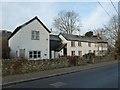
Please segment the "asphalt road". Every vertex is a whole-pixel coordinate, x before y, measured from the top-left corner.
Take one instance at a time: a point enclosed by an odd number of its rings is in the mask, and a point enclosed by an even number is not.
[[[34,81],[23,83],[15,85],[13,85],[6,88],[118,88],[118,64],[111,64],[113,65],[108,65],[106,66],[93,69],[82,71],[74,73],[58,76],[53,77],[49,78],[42,79]],[[120,72],[120,69],[119,70]]]

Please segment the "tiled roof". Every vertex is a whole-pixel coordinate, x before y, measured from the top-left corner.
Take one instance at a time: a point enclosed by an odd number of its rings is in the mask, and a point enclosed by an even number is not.
[[[67,44],[65,44],[61,43],[55,50],[55,51],[59,51],[64,48]]]
[[[59,51],[67,45],[65,44],[63,44],[61,38],[57,35],[50,35],[50,49],[55,51]]]
[[[50,35],[50,40],[58,41],[62,41],[61,40],[58,36],[59,35]]]
[[[92,37],[82,36],[70,34],[61,33],[61,34],[66,40],[71,41],[76,41],[87,42],[91,42],[102,43],[106,43],[108,42],[101,39],[97,39],[97,37]]]

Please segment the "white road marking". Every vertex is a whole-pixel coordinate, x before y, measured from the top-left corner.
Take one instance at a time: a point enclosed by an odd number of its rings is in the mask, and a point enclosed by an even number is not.
[[[66,83],[60,82],[55,82],[57,83],[49,84],[55,87],[59,87],[65,85],[66,85]]]

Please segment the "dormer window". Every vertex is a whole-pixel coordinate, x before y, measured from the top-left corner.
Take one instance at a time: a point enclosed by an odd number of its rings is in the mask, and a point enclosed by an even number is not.
[[[31,39],[34,40],[39,40],[39,31],[32,31],[31,34]]]

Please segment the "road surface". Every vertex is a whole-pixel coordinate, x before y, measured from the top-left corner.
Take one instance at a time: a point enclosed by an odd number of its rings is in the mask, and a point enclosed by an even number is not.
[[[113,65],[109,65],[93,69],[91,69],[87,70],[74,73],[58,76],[53,77],[49,78],[42,79],[34,81],[22,83],[19,84],[6,87],[7,88],[118,88],[118,64],[111,64]]]

